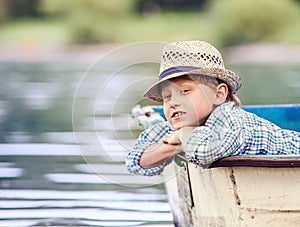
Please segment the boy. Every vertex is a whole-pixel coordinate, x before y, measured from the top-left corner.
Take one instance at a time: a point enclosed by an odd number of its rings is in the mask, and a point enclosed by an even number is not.
[[[164,47],[161,62],[159,79],[144,95],[149,98],[163,103],[164,113],[168,121],[153,126],[141,133],[133,149],[126,158],[126,165],[129,172],[144,175],[158,175],[177,153],[184,152],[187,159],[200,165],[205,168],[209,167],[213,162],[223,157],[234,155],[268,155],[291,154],[300,154],[300,133],[282,129],[272,123],[253,114],[247,112],[239,108],[239,100],[234,95],[241,86],[241,80],[238,75],[224,67],[222,56],[216,48],[204,41],[182,41],[168,44]]]

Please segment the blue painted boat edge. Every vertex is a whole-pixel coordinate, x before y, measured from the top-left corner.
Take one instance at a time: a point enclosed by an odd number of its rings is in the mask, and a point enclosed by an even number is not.
[[[249,108],[247,107],[254,108],[275,108],[273,107],[280,108],[300,108],[300,103],[296,103],[292,104],[274,104],[258,105],[244,105],[240,107],[245,108]]]
[[[243,109],[248,112],[255,114],[260,117],[270,121],[282,128],[296,131],[300,131],[300,104],[288,104],[284,105],[280,104],[282,105],[260,105],[246,106],[242,106]]]
[[[241,108],[248,112],[255,114],[260,117],[270,121],[282,128],[291,130],[296,131],[300,131],[300,104],[277,104],[275,105],[249,105],[241,106]],[[160,113],[161,116],[166,120],[165,116],[164,115],[162,106],[152,106],[153,110],[156,112]]]

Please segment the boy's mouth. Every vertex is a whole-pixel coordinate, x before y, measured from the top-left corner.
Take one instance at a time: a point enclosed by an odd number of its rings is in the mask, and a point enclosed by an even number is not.
[[[180,111],[176,111],[171,114],[171,118],[179,117],[183,115],[184,114],[186,114],[186,112]]]

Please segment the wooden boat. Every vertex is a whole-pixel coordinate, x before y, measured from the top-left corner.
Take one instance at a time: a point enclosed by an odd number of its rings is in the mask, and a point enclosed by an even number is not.
[[[292,156],[243,156],[227,157],[219,160],[212,164],[209,169],[204,169],[192,163],[187,162],[183,155],[178,155],[173,163],[166,168],[165,173],[166,178],[165,185],[173,213],[175,226],[212,226],[214,227],[223,226],[300,226],[300,156],[296,155]],[[292,105],[254,106],[243,106],[245,110],[252,112],[273,122],[283,128],[300,131],[300,104]],[[162,107],[152,107],[153,111],[162,114]],[[156,122],[159,117],[155,116]],[[148,117],[152,114],[148,113]]]

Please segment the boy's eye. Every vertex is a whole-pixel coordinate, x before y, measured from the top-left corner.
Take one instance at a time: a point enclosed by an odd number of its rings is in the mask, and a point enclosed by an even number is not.
[[[163,95],[163,100],[166,101],[167,101],[171,99],[171,95],[165,95],[164,97]]]
[[[181,94],[186,94],[191,90],[189,89],[182,89],[181,92]]]

